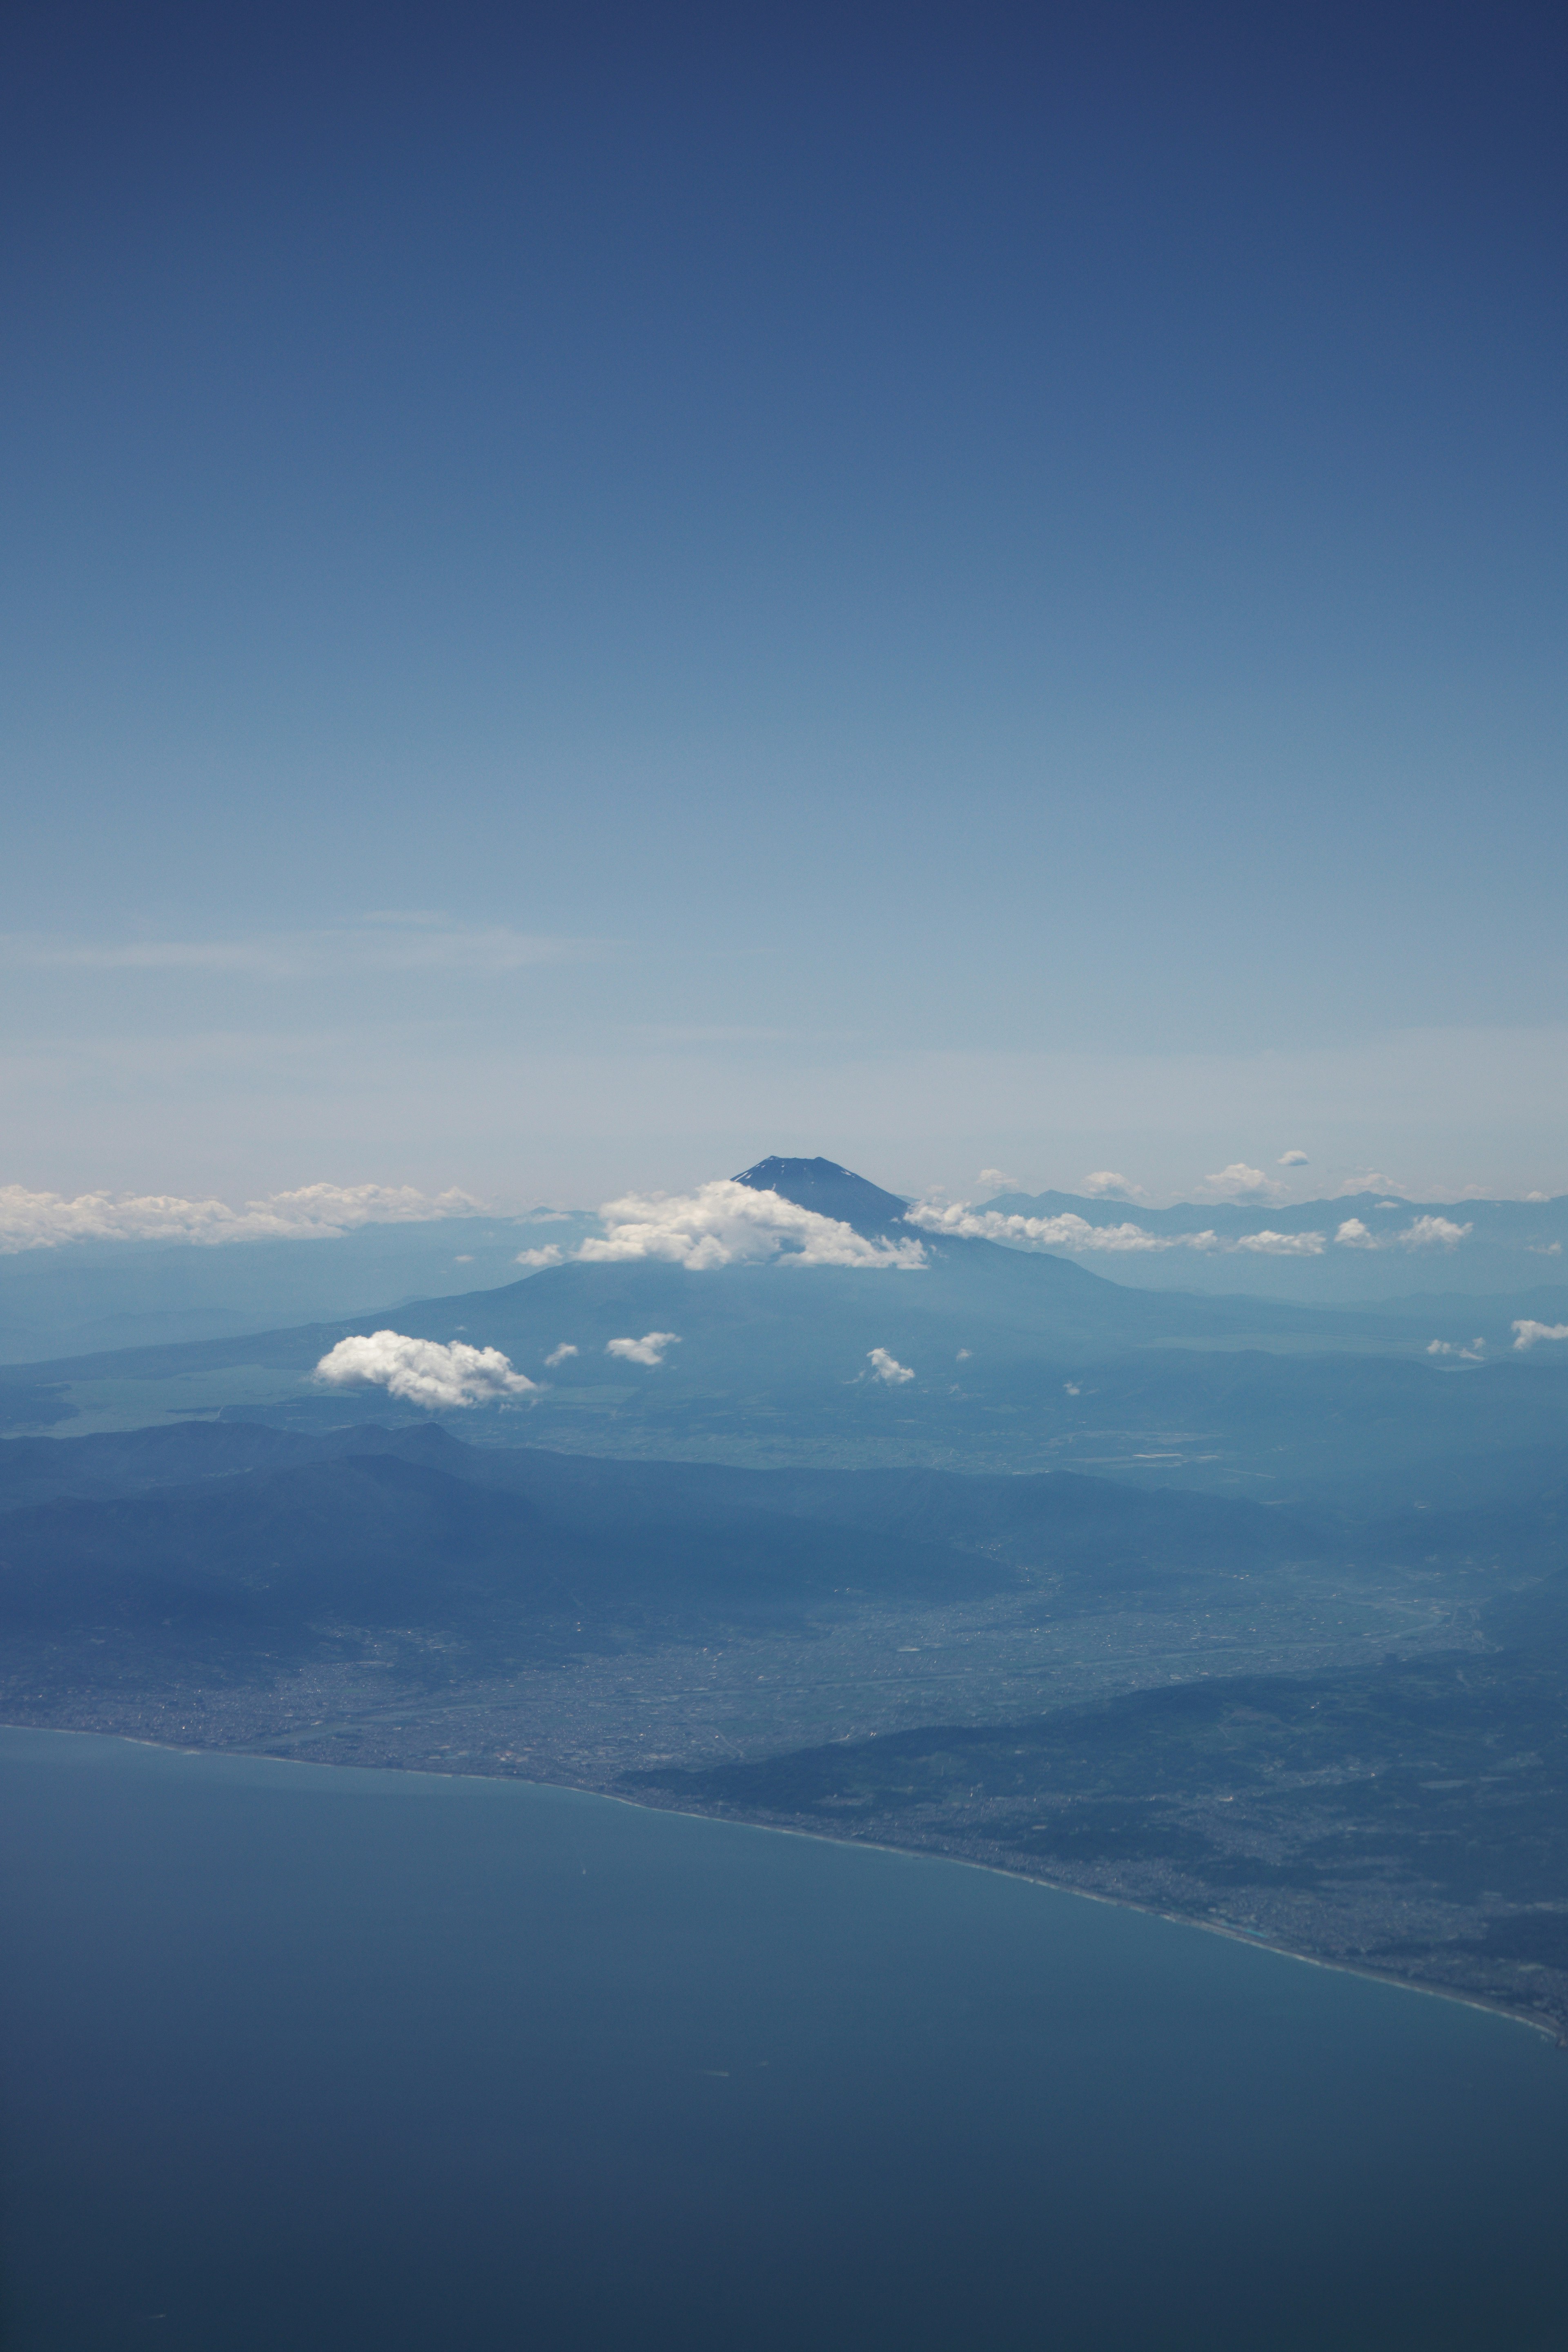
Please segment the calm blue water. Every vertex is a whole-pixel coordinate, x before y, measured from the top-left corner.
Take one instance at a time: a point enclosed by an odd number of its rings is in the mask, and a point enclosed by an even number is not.
[[[1510,2022],[964,1868],[646,1812],[551,1789],[188,1757],[79,1736],[1,1732],[8,2352],[367,2352],[679,2347],[683,2352],[1015,2347],[1338,2352],[1561,2347],[1568,2342],[1568,2058]]]

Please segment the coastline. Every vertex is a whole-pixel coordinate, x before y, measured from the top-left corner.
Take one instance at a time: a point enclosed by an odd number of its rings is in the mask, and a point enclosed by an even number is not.
[[[1002,1879],[1162,1920],[1166,1924],[1217,1936],[1256,1951],[1481,2011],[1533,2031],[1558,2051],[1568,2052],[1568,2036],[1542,2016],[1476,1993],[1467,1993],[1372,1966],[1298,1948],[1228,1922],[1169,1909],[1129,1895],[1108,1893],[931,1846],[834,1835],[824,1830],[700,1806],[662,1803],[581,1781],[537,1779],[521,1773],[445,1769],[429,1765],[349,1763],[277,1754],[263,1747],[199,1746],[130,1733],[2,1721],[0,1730],[40,1734],[69,1739],[106,1739],[179,1756],[225,1758],[323,1771],[350,1771],[550,1789],[657,1813],[796,1838],[851,1851],[866,1851],[981,1872]]]

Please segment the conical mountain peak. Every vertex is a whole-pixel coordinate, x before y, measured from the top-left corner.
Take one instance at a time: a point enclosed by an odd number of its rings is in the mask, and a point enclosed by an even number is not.
[[[802,1207],[848,1224],[861,1234],[879,1234],[902,1225],[907,1202],[826,1158],[791,1158],[770,1155],[732,1180],[754,1189],[772,1191]]]

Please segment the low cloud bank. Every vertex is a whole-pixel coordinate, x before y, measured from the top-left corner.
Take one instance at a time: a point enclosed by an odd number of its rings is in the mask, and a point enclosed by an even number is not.
[[[1568,1323],[1550,1327],[1535,1319],[1515,1319],[1511,1327],[1515,1336],[1512,1346],[1517,1349],[1527,1350],[1541,1342],[1568,1341]]]
[[[536,1392],[536,1383],[513,1370],[508,1358],[496,1348],[479,1349],[460,1341],[445,1344],[385,1330],[343,1339],[317,1363],[316,1378],[339,1388],[383,1386],[392,1396],[430,1408],[471,1407]]]
[[[889,1385],[896,1385],[912,1381],[915,1376],[913,1369],[901,1364],[885,1348],[878,1347],[869,1351],[868,1360],[871,1365],[875,1378]]]
[[[1314,1232],[1288,1234],[1266,1229],[1252,1234],[1223,1238],[1208,1228],[1196,1234],[1156,1234],[1131,1222],[1099,1227],[1071,1212],[1043,1219],[974,1208],[963,1202],[942,1206],[922,1203],[908,1212],[908,1221],[927,1230],[1058,1251],[1119,1254],[1187,1250],[1207,1255],[1237,1253],[1314,1257],[1326,1248],[1325,1236]]]
[[[133,1196],[95,1192],[71,1198],[13,1186],[0,1187],[0,1255],[93,1240],[164,1240],[208,1245],[263,1238],[329,1238],[371,1223],[413,1223],[483,1213],[482,1204],[456,1188],[430,1197],[412,1187],[312,1185],[252,1201],[240,1211],[219,1200],[192,1201],[167,1195]]]
[[[600,1213],[606,1233],[584,1241],[573,1255],[577,1261],[591,1264],[656,1258],[698,1271],[778,1257],[784,1264],[877,1269],[916,1270],[926,1265],[924,1244],[914,1239],[895,1242],[864,1237],[848,1224],[807,1210],[771,1191],[758,1191],[730,1180],[716,1180],[686,1195],[628,1195],[605,1204]]]
[[[908,1211],[908,1222],[928,1231],[1058,1252],[1124,1254],[1184,1250],[1207,1255],[1234,1254],[1312,1258],[1326,1252],[1329,1236],[1314,1229],[1288,1234],[1266,1228],[1254,1233],[1222,1237],[1211,1229],[1184,1234],[1154,1233],[1131,1221],[1099,1227],[1071,1212],[1042,1218],[975,1208],[965,1202],[920,1204]],[[1342,1220],[1332,1237],[1336,1246],[1363,1250],[1453,1248],[1472,1232],[1473,1225],[1426,1213],[1395,1234],[1374,1234],[1360,1218]]]
[[[668,1332],[650,1331],[638,1339],[627,1337],[613,1339],[606,1343],[605,1353],[613,1357],[652,1368],[659,1368],[663,1363],[665,1350],[670,1346],[680,1343],[679,1335]]]

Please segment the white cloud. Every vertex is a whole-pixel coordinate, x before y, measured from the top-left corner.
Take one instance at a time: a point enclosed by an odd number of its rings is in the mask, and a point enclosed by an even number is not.
[[[874,1377],[888,1384],[896,1385],[911,1381],[915,1376],[913,1370],[901,1364],[884,1348],[879,1347],[868,1351],[868,1360],[873,1368]]]
[[[1451,1249],[1473,1231],[1472,1223],[1460,1224],[1441,1216],[1425,1214],[1415,1219],[1409,1227],[1393,1238],[1397,1246],[1413,1249],[1440,1247]]]
[[[1398,1181],[1377,1171],[1363,1171],[1347,1177],[1338,1189],[1341,1195],[1351,1195],[1369,1192],[1376,1193],[1401,1192],[1404,1189]]]
[[[560,1246],[552,1244],[525,1250],[518,1254],[514,1263],[531,1269],[541,1269],[562,1265],[564,1261],[564,1255]]]
[[[914,1270],[926,1265],[924,1247],[917,1239],[895,1242],[862,1237],[850,1225],[809,1211],[770,1191],[759,1191],[729,1180],[715,1180],[689,1195],[629,1195],[605,1204],[600,1212],[606,1234],[585,1240],[574,1255],[581,1262],[600,1263],[647,1258],[667,1260],[696,1271],[778,1257],[787,1265]]]
[[[637,1340],[628,1337],[613,1339],[606,1343],[605,1351],[610,1356],[652,1368],[660,1368],[664,1360],[664,1352],[669,1346],[679,1343],[679,1336],[669,1332],[650,1331]]]
[[[983,1185],[1015,1191],[1019,1189],[1019,1180],[995,1168],[987,1168],[981,1171],[977,1181]]]
[[[1102,1170],[1091,1172],[1083,1180],[1086,1197],[1096,1198],[1143,1199],[1142,1189],[1117,1171]]]
[[[514,1370],[506,1356],[495,1348],[479,1349],[460,1341],[444,1344],[384,1329],[371,1335],[344,1339],[318,1362],[315,1377],[337,1387],[382,1386],[393,1396],[431,1408],[475,1406],[536,1392],[536,1383]]]
[[[564,1361],[578,1355],[580,1350],[574,1343],[562,1343],[544,1359],[546,1367],[552,1370]]]
[[[267,1238],[328,1238],[367,1223],[420,1222],[482,1213],[482,1203],[456,1189],[430,1197],[410,1187],[312,1185],[250,1202],[240,1211],[219,1200],[192,1201],[167,1195],[136,1196],[91,1193],[68,1199],[55,1193],[28,1192],[18,1186],[0,1187],[0,1255],[82,1241],[152,1239],[208,1244]]]
[[[1100,1227],[1070,1212],[1044,1219],[973,1207],[963,1202],[941,1206],[927,1202],[907,1212],[907,1221],[929,1231],[1053,1251],[1117,1254],[1191,1250],[1205,1255],[1241,1253],[1300,1256],[1320,1255],[1325,1247],[1325,1236],[1313,1231],[1290,1235],[1271,1231],[1222,1239],[1211,1228],[1191,1234],[1156,1234],[1131,1222]]]
[[[1552,1327],[1532,1319],[1516,1319],[1511,1327],[1515,1335],[1513,1345],[1516,1349],[1526,1350],[1542,1341],[1568,1341],[1568,1322]]]
[[[1443,1217],[1427,1214],[1414,1219],[1409,1226],[1398,1234],[1374,1234],[1359,1217],[1347,1219],[1339,1225],[1335,1236],[1336,1245],[1364,1250],[1381,1250],[1394,1247],[1409,1249],[1453,1248],[1474,1230],[1471,1223],[1460,1224]]]
[[[907,1222],[934,1233],[988,1239],[1055,1250],[1120,1252],[1159,1250],[1197,1243],[1199,1236],[1157,1236],[1132,1223],[1097,1227],[1072,1212],[1044,1219],[991,1210],[977,1210],[963,1202],[942,1206],[928,1202],[916,1205],[907,1213]],[[1212,1244],[1215,1236],[1203,1237]]]
[[[1277,1164],[1285,1167],[1296,1167],[1309,1165],[1309,1156],[1305,1151],[1298,1148],[1292,1148],[1280,1155]]]
[[[1451,1356],[1465,1361],[1478,1362],[1485,1360],[1486,1343],[1484,1338],[1479,1337],[1468,1344],[1434,1340],[1428,1344],[1426,1351],[1429,1356]]]
[[[957,1351],[956,1360],[960,1362],[970,1360],[973,1351],[964,1347]]]
[[[1268,1179],[1264,1171],[1238,1161],[1204,1178],[1203,1190],[1212,1198],[1232,1201],[1276,1201],[1284,1197],[1287,1188],[1277,1181]]]

